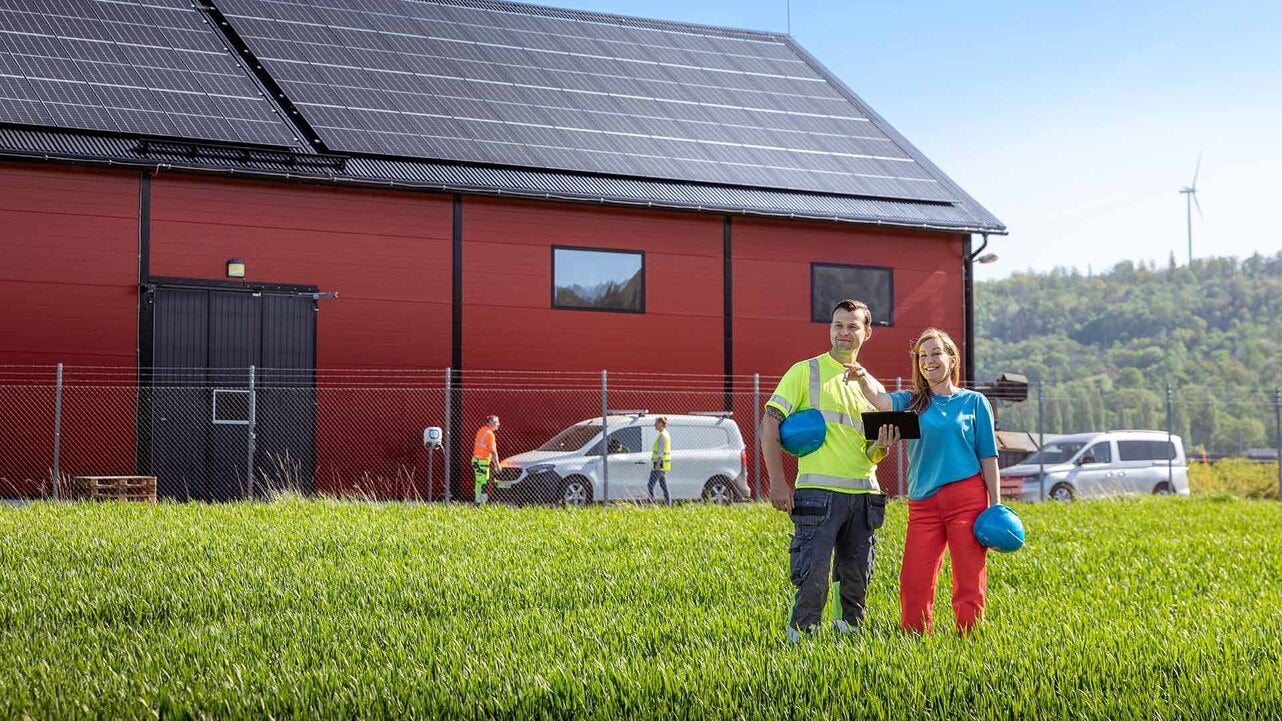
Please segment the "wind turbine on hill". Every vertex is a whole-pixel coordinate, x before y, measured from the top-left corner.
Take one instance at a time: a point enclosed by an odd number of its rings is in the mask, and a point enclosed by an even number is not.
[[[1192,262],[1193,254],[1191,213],[1194,206],[1197,206],[1200,219],[1203,215],[1196,197],[1197,189],[1196,183],[1198,175],[1200,171],[1201,157],[1200,152],[1195,168],[1195,172],[1191,184],[1182,188],[1179,192],[1186,196],[1186,215],[1188,246],[1188,257],[1190,268]]]

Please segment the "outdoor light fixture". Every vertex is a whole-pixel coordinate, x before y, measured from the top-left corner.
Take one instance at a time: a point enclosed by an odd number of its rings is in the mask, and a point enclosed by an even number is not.
[[[979,256],[974,261],[981,264],[989,264],[998,260],[998,254],[990,252]]]
[[[237,258],[232,258],[227,261],[226,268],[226,275],[230,278],[243,278],[245,275],[245,264],[244,260]]]

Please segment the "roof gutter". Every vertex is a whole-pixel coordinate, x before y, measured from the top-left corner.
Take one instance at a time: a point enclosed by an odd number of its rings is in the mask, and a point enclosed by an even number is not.
[[[963,280],[964,324],[964,387],[975,388],[975,362],[974,299],[973,265],[976,259],[983,253],[989,242],[988,233],[983,231],[981,245],[971,252],[971,239],[968,237],[964,244]]]

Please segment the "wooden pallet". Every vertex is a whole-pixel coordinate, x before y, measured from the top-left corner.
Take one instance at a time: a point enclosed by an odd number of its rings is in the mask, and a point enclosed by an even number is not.
[[[71,485],[71,497],[75,499],[90,500],[117,500],[156,503],[157,499],[157,485],[155,476],[74,476]]]

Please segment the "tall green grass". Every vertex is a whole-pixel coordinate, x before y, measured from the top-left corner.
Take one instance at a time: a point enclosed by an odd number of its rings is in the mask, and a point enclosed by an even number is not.
[[[1030,544],[1016,554],[990,556],[988,621],[980,634],[967,640],[953,635],[944,577],[932,637],[904,636],[897,629],[897,578],[906,507],[893,503],[879,545],[867,626],[853,638],[823,633],[792,648],[785,643],[787,517],[763,506],[648,508],[623,506],[581,511],[292,501],[249,505],[37,505],[0,512],[0,718],[620,718],[962,718],[1155,719],[1282,718],[1282,504],[1221,499],[1144,499],[1021,506]]]

